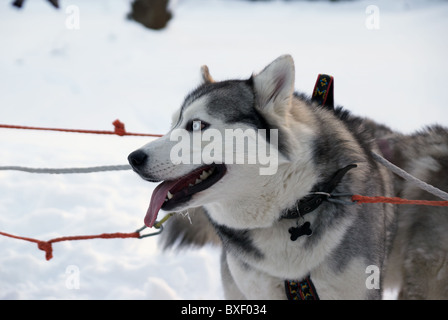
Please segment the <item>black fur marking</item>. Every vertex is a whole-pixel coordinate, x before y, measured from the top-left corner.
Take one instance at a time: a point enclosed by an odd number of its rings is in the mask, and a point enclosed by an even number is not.
[[[338,155],[350,155],[352,158],[344,157],[339,157],[340,165],[344,165],[347,163],[365,162],[367,160],[371,168],[378,170],[378,165],[371,155],[371,150],[373,150],[374,134],[369,126],[366,124],[365,119],[351,115],[351,113],[339,106],[332,110],[327,111],[332,113],[340,120],[357,144],[362,150],[364,154],[358,154],[352,150],[353,142],[340,139],[331,138],[334,134],[333,128],[326,128],[327,124],[318,117],[317,120],[322,122],[320,125],[320,137],[313,144],[314,148],[313,152],[316,163],[322,163],[322,159],[327,159],[332,158]],[[317,105],[312,107],[328,110],[327,108]]]
[[[211,221],[218,235],[221,239],[226,250],[232,252],[236,254],[248,254],[252,256],[257,259],[262,259],[264,256],[262,252],[256,247],[254,245],[250,236],[250,230],[240,230],[234,229],[221,225],[215,223]]]
[[[182,111],[187,107],[193,102],[203,96],[213,91],[223,88],[233,87],[240,84],[245,83],[245,81],[241,80],[229,80],[225,81],[209,83],[205,83],[199,86],[188,94],[184,100],[184,102],[182,106]]]
[[[347,128],[352,134],[365,153],[365,155],[368,159],[370,165],[374,168],[379,168],[376,162],[371,155],[371,151],[373,148],[374,134],[366,124],[365,126],[365,119],[351,115],[351,113],[339,106],[334,109],[334,114],[345,124]]]

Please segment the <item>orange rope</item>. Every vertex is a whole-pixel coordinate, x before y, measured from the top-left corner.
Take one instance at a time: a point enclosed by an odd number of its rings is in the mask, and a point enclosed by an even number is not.
[[[46,260],[52,259],[53,255],[53,251],[52,244],[57,242],[79,240],[102,239],[125,238],[138,238],[142,237],[140,234],[141,229],[131,233],[106,233],[98,235],[76,236],[72,236],[56,238],[46,241],[30,238],[18,236],[2,232],[0,234],[1,235],[12,238],[36,243],[39,249],[45,251],[46,255]],[[47,128],[38,127],[20,126],[8,125],[0,124],[0,128],[17,129],[40,130],[50,131],[71,132],[82,133],[119,135],[120,136],[145,136],[160,137],[163,135],[157,134],[150,134],[132,133],[126,132],[124,123],[123,123],[117,119],[113,123],[114,127],[114,131],[83,130],[73,129]]]
[[[125,238],[140,238],[140,233],[137,231],[130,233],[106,233],[98,235],[76,236],[72,236],[56,238],[47,241],[43,241],[36,239],[24,237],[17,236],[6,233],[0,232],[0,236],[1,235],[12,238],[31,242],[36,243],[39,249],[45,251],[46,255],[46,261],[50,260],[53,256],[53,251],[52,244],[57,242],[79,240],[102,239]]]
[[[98,235],[74,236],[61,237],[52,239],[47,241],[13,235],[8,233],[0,232],[0,235],[12,238],[36,243],[39,249],[45,251],[46,255],[46,260],[52,259],[53,255],[53,251],[52,244],[58,242],[67,241],[96,239],[133,238],[140,238],[148,236],[141,236],[139,232],[143,229],[140,229],[131,233],[106,233]],[[389,197],[375,196],[373,197],[357,195],[353,195],[350,199],[358,204],[367,203],[380,203],[403,204],[417,205],[438,206],[443,206],[448,207],[448,201],[438,201],[416,200],[411,200],[394,197]],[[151,234],[152,235],[156,235],[156,233]]]
[[[358,204],[365,203],[380,203],[403,204],[417,205],[436,206],[448,206],[448,201],[439,201],[417,200],[412,200],[404,199],[396,197],[384,197],[378,196],[372,197],[357,195],[353,195],[351,199],[353,202],[357,202]]]
[[[104,134],[124,136],[145,136],[160,137],[163,135],[157,134],[150,134],[134,133],[126,132],[124,124],[118,119],[113,122],[114,127],[114,131],[87,130],[72,129],[50,128],[37,127],[23,126],[8,125],[0,124],[0,128],[17,129],[40,130],[50,131],[71,132],[81,133],[100,134]]]

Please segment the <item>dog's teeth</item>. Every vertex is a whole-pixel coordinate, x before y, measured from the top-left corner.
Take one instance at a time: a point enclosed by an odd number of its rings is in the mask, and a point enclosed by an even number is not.
[[[168,190],[167,197],[169,199],[173,198],[173,194],[171,194]]]
[[[210,173],[204,170],[200,176],[200,179],[205,180],[210,174]]]
[[[196,179],[195,184],[197,184],[203,181],[200,179]]]

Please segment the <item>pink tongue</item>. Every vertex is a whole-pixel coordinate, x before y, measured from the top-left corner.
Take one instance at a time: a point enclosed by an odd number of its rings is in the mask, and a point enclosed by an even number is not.
[[[175,185],[177,181],[165,181],[158,185],[153,192],[148,210],[147,211],[144,221],[145,225],[150,228],[154,225],[159,211],[163,204],[166,198],[168,191]]]

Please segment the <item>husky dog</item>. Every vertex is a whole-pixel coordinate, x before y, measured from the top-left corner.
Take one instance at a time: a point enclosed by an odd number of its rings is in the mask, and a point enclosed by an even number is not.
[[[356,117],[339,107],[335,109],[317,104],[303,95],[294,92],[295,71],[292,56],[286,55],[278,58],[258,73],[245,80],[213,81],[207,68],[203,68],[203,83],[186,97],[179,111],[175,113],[171,130],[164,136],[131,153],[128,158],[134,170],[144,179],[151,182],[161,182],[154,191],[145,220],[147,226],[153,226],[160,209],[167,211],[191,211],[192,225],[180,218],[172,222],[166,240],[169,246],[178,241],[200,245],[209,241],[222,243],[221,273],[226,299],[287,299],[285,281],[308,279],[316,296],[322,299],[381,299],[386,261],[394,235],[396,223],[394,206],[389,204],[354,205],[342,196],[351,194],[393,196],[392,175],[372,158],[371,151],[380,152],[375,142],[375,127],[370,121]],[[172,136],[178,129],[194,140],[194,135],[215,132],[225,135],[230,130],[265,132],[255,138],[258,147],[262,146],[276,156],[276,167],[269,174],[261,174],[266,165],[260,161],[240,164],[228,161],[181,163],[173,160],[173,150],[178,147],[179,139]],[[199,148],[190,148],[187,158],[196,159],[213,141],[202,139]],[[246,158],[250,155],[248,149],[242,152]]]
[[[386,278],[387,285],[393,288],[398,288],[398,299],[448,299],[448,207],[410,206],[405,206],[398,206],[398,226],[395,240],[388,264],[388,270]],[[440,126],[433,126],[411,135],[405,135],[391,132],[383,134],[377,141],[385,157],[391,162],[420,179],[444,191],[448,191],[448,130]],[[395,181],[395,191],[397,196],[408,199],[431,200],[441,200],[396,176]]]

